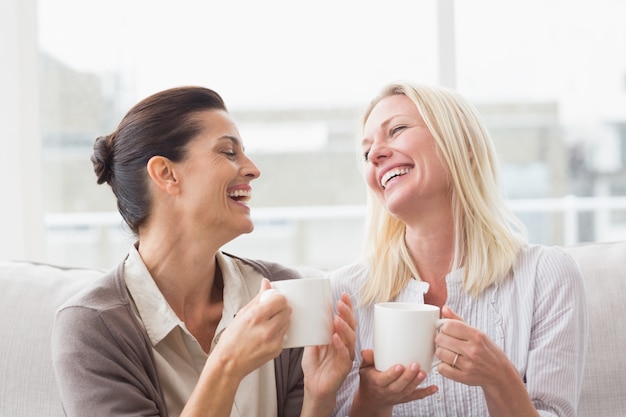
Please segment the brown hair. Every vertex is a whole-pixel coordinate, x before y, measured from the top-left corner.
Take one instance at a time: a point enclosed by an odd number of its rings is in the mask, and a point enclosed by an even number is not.
[[[165,90],[148,97],[136,104],[124,117],[115,131],[109,135],[99,137],[95,140],[93,153],[91,157],[98,184],[109,183],[116,198],[118,209],[124,220],[134,233],[138,233],[139,227],[146,222],[151,207],[146,168],[148,161],[154,156],[163,156],[175,162],[181,161],[185,156],[187,143],[199,133],[200,126],[193,116],[199,112],[207,110],[227,110],[222,98],[215,91],[201,87],[188,86]]]

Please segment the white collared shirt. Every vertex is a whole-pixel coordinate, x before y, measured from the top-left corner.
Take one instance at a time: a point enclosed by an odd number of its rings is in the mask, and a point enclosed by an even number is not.
[[[169,417],[179,416],[197,383],[209,353],[204,352],[198,341],[188,330],[169,305],[152,278],[135,246],[131,246],[124,268],[124,278],[138,317],[143,324],[151,341],[159,378],[162,385]],[[252,268],[218,252],[216,258],[223,275],[224,285],[224,303],[222,317],[216,330],[211,350],[215,347],[223,330],[230,324],[236,313],[256,295],[263,277]],[[243,379],[238,388],[231,413],[231,417],[268,416],[277,414],[276,387],[273,361],[269,361]]]

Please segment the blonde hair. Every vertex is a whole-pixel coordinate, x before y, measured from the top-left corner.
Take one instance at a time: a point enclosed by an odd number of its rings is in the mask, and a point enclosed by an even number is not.
[[[452,192],[451,202],[454,221],[454,255],[452,269],[464,267],[464,290],[475,296],[494,284],[502,281],[514,265],[521,246],[526,243],[526,229],[519,219],[506,207],[499,185],[499,168],[491,139],[476,109],[457,93],[443,88],[431,87],[402,82],[386,85],[367,109],[362,120],[363,127],[374,107],[385,97],[401,94],[412,100],[433,137],[440,157],[448,169]],[[405,224],[387,212],[373,192],[368,189],[368,207],[364,251],[369,273],[362,289],[361,300],[364,304],[391,300],[404,288],[412,277],[420,281],[419,274],[405,243]]]

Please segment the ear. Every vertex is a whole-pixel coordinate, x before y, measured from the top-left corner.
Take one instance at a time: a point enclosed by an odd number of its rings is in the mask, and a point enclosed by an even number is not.
[[[153,183],[160,189],[171,195],[178,194],[180,185],[172,161],[165,157],[161,156],[154,156],[147,162],[147,171]]]

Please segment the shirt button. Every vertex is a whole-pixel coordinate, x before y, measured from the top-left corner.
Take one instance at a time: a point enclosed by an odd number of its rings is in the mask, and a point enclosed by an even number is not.
[[[441,402],[442,398],[442,395],[440,393],[436,393],[435,395],[435,399],[437,402]]]

